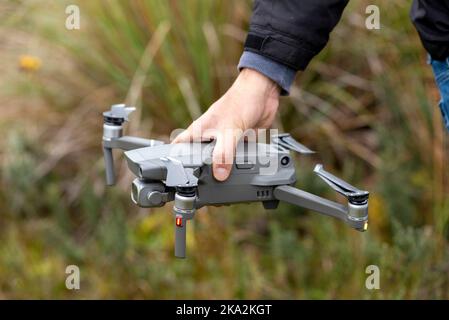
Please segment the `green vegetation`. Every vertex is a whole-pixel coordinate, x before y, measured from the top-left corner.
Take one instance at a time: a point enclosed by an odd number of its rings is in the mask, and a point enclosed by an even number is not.
[[[361,234],[327,218],[285,204],[274,212],[265,212],[260,204],[201,209],[189,231],[189,258],[181,261],[173,258],[172,222],[169,207],[153,210],[138,209],[129,202],[130,176],[122,164],[118,186],[109,190],[104,186],[101,147],[101,112],[112,104],[124,100],[137,106],[139,111],[129,131],[134,134],[167,138],[172,129],[186,126],[225,91],[237,74],[236,68],[251,11],[251,2],[239,0],[194,0],[70,1],[81,8],[81,31],[67,31],[64,26],[66,1],[7,1],[0,3],[0,101],[1,105],[0,138],[0,298],[363,298],[449,298],[449,182],[447,146],[437,104],[438,94],[418,38],[408,18],[409,1],[380,1],[382,30],[367,31],[364,26],[366,1],[353,1],[346,10],[343,20],[334,31],[329,45],[299,78],[291,96],[284,99],[276,126],[292,133],[299,140],[319,153],[312,158],[298,158],[298,185],[331,198],[335,195],[311,174],[314,162],[323,162],[326,167],[351,181],[372,191],[369,232]],[[81,290],[75,292],[65,289],[65,266],[77,264],[81,271]],[[379,265],[381,272],[381,290],[368,291],[365,287],[365,267],[371,264]]]

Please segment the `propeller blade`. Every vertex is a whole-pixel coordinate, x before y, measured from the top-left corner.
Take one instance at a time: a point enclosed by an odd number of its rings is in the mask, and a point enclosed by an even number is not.
[[[324,170],[323,165],[321,164],[317,164],[314,169],[314,172],[325,182],[333,189],[346,197],[359,197],[361,198],[368,197],[369,192],[359,189],[351,185],[345,181]]]
[[[283,134],[273,135],[272,138],[272,142],[281,146],[286,149],[295,151],[301,154],[309,154],[316,153],[305,146],[294,139],[290,134],[286,133]]]

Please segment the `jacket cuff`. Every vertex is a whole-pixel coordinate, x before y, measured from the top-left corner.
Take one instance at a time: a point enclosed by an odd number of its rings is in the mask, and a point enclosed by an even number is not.
[[[238,69],[248,68],[253,69],[263,74],[278,84],[281,88],[281,95],[285,96],[289,94],[292,84],[295,78],[296,72],[295,70],[285,65],[263,56],[249,51],[245,51],[241,56],[240,61],[238,65]]]
[[[303,41],[298,41],[284,35],[268,31],[261,33],[257,32],[258,29],[253,26],[247,36],[244,47],[244,50],[259,54],[272,60],[287,66],[296,71],[300,70],[303,71],[312,59],[319,51],[315,50],[307,43]]]

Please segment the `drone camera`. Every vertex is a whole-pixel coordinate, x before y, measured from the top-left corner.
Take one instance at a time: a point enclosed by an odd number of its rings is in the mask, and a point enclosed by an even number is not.
[[[168,200],[168,193],[165,192],[165,187],[162,183],[158,182],[147,182],[143,180],[139,179],[135,179],[132,184],[132,188],[131,195],[132,201],[137,205],[141,207],[160,207],[164,205]]]

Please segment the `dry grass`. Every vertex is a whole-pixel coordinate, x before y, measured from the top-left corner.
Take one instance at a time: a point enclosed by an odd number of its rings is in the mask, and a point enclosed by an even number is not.
[[[277,124],[320,153],[312,159],[299,158],[299,186],[324,195],[328,190],[310,174],[313,162],[320,161],[337,173],[371,190],[371,230],[362,235],[328,219],[285,205],[275,213],[267,213],[256,205],[202,209],[189,232],[189,260],[179,261],[172,258],[172,228],[168,207],[149,211],[131,206],[128,196],[130,177],[122,166],[119,187],[111,189],[104,188],[101,152],[101,112],[111,104],[126,100],[139,106],[140,113],[134,120],[129,132],[144,136],[167,137],[172,129],[186,125],[224,92],[233,80],[250,12],[250,1],[161,0],[103,1],[78,2],[82,13],[82,29],[78,32],[63,29],[65,2],[35,1],[5,1],[1,3],[0,56],[1,151],[0,220],[0,298],[348,298],[448,298],[448,226],[449,212],[446,138],[437,106],[438,96],[422,49],[407,16],[408,1],[381,1],[382,31],[370,32],[363,27],[366,1],[352,2],[328,47],[299,78],[290,98],[284,100]],[[76,293],[64,289],[65,267],[75,263],[81,267],[82,289]],[[374,292],[364,289],[365,266],[376,263],[382,269],[381,290]],[[43,63],[37,70],[23,71],[19,66],[22,54],[37,58]]]

